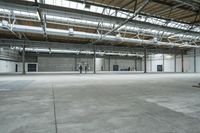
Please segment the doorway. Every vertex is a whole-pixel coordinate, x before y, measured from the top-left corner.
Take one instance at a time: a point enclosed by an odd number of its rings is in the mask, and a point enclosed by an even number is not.
[[[119,65],[113,65],[113,71],[119,71]]]
[[[157,65],[157,72],[159,72],[163,71],[163,66],[161,65]]]
[[[15,67],[15,72],[18,72],[18,64],[16,64]]]
[[[28,72],[36,72],[36,66],[38,65],[34,64],[28,64]]]

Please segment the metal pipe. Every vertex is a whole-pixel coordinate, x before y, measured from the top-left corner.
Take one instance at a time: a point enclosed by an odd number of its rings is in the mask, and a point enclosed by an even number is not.
[[[110,23],[110,22],[114,23],[119,22],[119,23],[125,21],[123,20],[127,20],[124,18],[116,17],[93,12],[86,11],[69,8],[56,6],[44,4],[40,3],[40,8],[43,9],[43,13],[47,15],[50,15],[62,17],[66,18],[66,17],[70,18],[74,18],[74,17],[78,19],[86,18],[91,21],[98,20],[101,18],[106,22]],[[198,32],[191,31],[179,29],[171,27],[167,27],[163,25],[164,26],[158,26],[160,25],[144,22],[135,20],[131,20],[132,26],[141,27],[145,27],[152,30],[154,29],[158,29],[158,31],[167,31],[167,32],[172,31],[176,33],[178,32],[183,33],[187,31],[189,34],[198,38],[199,34]],[[4,0],[3,2],[0,2],[0,7],[5,8],[5,7],[9,9],[17,9],[25,11],[34,12],[34,14],[37,10],[37,6],[33,6],[33,2],[23,1]]]
[[[123,42],[137,44],[149,45],[164,46],[175,47],[192,48],[200,48],[200,46],[190,45],[184,45],[179,43],[163,42],[158,41],[156,42],[152,40],[135,39],[133,38],[118,37],[110,35],[108,35],[102,39],[105,41],[118,42]],[[46,29],[47,35],[51,35],[62,36],[71,37],[93,39],[97,39],[101,38],[101,35],[93,33],[81,32],[77,31],[73,31],[73,33],[72,34],[69,30],[65,30],[50,28],[48,28]],[[20,32],[28,33],[43,34],[43,31],[41,27],[30,26],[18,25],[14,25],[13,27],[13,31]],[[6,30],[2,25],[2,23],[0,23],[0,29],[5,30]]]

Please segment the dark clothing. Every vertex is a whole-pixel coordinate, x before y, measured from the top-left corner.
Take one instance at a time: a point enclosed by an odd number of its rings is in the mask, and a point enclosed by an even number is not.
[[[85,73],[87,73],[88,68],[89,67],[85,66]]]
[[[82,69],[83,69],[81,65],[79,67],[80,73],[82,73]]]

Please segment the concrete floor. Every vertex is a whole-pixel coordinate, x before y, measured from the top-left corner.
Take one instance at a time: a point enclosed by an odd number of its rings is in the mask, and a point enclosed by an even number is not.
[[[77,74],[45,73],[46,74],[14,75],[0,75],[0,133],[56,133],[56,126],[57,128],[57,133],[200,133],[200,88],[195,88],[191,85],[197,85],[200,81],[200,74],[113,74],[100,74],[94,75],[90,74],[82,75]]]

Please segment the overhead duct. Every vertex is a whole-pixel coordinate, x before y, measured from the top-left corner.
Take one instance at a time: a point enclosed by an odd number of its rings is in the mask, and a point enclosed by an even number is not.
[[[156,43],[152,40],[147,40],[139,39],[129,38],[121,37],[120,40],[115,36],[107,35],[102,40],[102,41],[106,41],[119,42],[119,41],[129,43],[145,45],[155,45],[159,46],[160,45],[172,47],[176,47],[191,48],[200,48],[200,46],[190,45],[184,45],[179,43],[165,42],[157,41]],[[89,33],[85,32],[73,31],[73,35],[72,36],[71,31],[67,30],[56,29],[52,28],[46,28],[46,31],[47,35],[61,36],[72,37],[88,39],[98,39],[102,36],[99,34]],[[13,31],[17,32],[32,33],[39,34],[43,34],[43,31],[41,27],[30,26],[18,25],[14,25],[13,27]],[[5,30],[2,25],[2,23],[0,23],[0,28],[3,30]]]
[[[92,27],[96,29],[98,22],[97,20],[102,20],[105,22],[101,25],[102,27],[103,28],[110,28],[109,23],[114,24],[122,22],[126,20],[126,18],[108,15],[103,14],[101,13],[88,11],[86,10],[77,9],[66,7],[51,5],[40,3],[40,9],[42,9],[44,14],[46,15],[46,20],[49,24],[50,22],[54,23],[58,23],[73,24],[84,26],[88,26]],[[156,23],[150,23],[154,21],[153,17],[150,21],[148,17],[147,22],[146,22],[139,20],[131,20],[129,24],[126,24],[126,26],[121,28],[122,31],[140,33],[140,34],[155,35],[162,35],[162,37],[168,37],[172,35],[176,35],[177,38],[182,37],[180,38],[190,40],[192,39],[196,41],[200,40],[199,34],[199,30],[195,31],[196,30],[190,30],[187,28],[185,28],[189,25],[184,25],[180,24],[183,25],[178,27],[180,28],[173,26],[178,24],[176,22],[171,24],[172,26],[168,25],[167,27],[166,23],[170,24],[171,22],[162,22],[162,24]],[[36,14],[38,6],[32,6],[36,4],[35,3],[30,1],[24,1],[2,0],[4,1],[0,1],[0,8],[5,9],[9,10],[8,11],[2,12],[4,14],[10,14],[9,11],[10,10],[16,10],[16,12],[14,12],[15,16],[20,16],[15,18],[17,19],[21,19],[28,18],[33,20],[31,21],[37,20],[37,16]],[[160,19],[156,21],[158,22],[163,20],[161,19]],[[77,20],[75,22],[73,18]],[[83,19],[83,22],[79,21]],[[87,20],[90,23],[86,23]]]
[[[40,10],[41,8],[46,16],[45,20],[49,23],[75,24],[79,26],[83,26],[97,29],[95,28],[99,25],[97,20],[103,20],[101,27],[107,30],[111,27],[109,24],[114,24],[122,22],[126,20],[126,18],[109,15],[102,14],[102,13],[87,11],[88,10],[74,9],[69,7],[65,7],[45,4],[44,3],[40,3]],[[167,20],[166,22],[161,19],[157,19],[153,17],[150,20],[149,16],[146,22],[138,19],[132,20],[131,19],[130,23],[123,27],[119,30],[134,33],[132,32],[137,33],[145,35],[159,35],[163,37],[168,37],[172,35],[173,35],[177,38],[180,38],[186,40],[191,40],[197,41],[200,39],[199,34],[199,28],[197,27],[193,29],[190,29],[188,24],[180,23],[178,23],[174,21],[168,22]],[[5,9],[7,9],[4,11],[3,9],[2,14],[10,14],[10,9],[11,11],[13,10],[16,17],[16,19],[20,19],[23,20],[28,18],[30,22],[31,21],[35,21],[38,20],[38,15],[36,15],[37,10],[38,6],[32,6],[35,5],[34,2],[28,1],[20,1],[6,0],[2,0],[4,1],[0,1],[0,8]],[[159,23],[151,23],[155,21]],[[6,18],[6,15],[2,16]],[[87,21],[88,23],[85,22]]]
[[[4,20],[2,20],[2,28],[3,28],[7,29],[8,27],[8,21]]]
[[[45,53],[54,54],[52,53],[57,54],[55,53],[64,54],[79,54],[88,55],[92,55],[95,53],[92,51],[87,51],[71,50],[55,49],[35,48],[26,48],[25,51],[28,52]],[[113,52],[102,52],[98,51],[100,52],[96,52],[96,54],[101,56],[106,55],[117,56],[121,56],[136,57],[142,57],[145,55],[140,54],[124,53],[117,52],[119,53]],[[24,50],[20,47],[14,47],[16,48],[12,48],[20,51]]]

